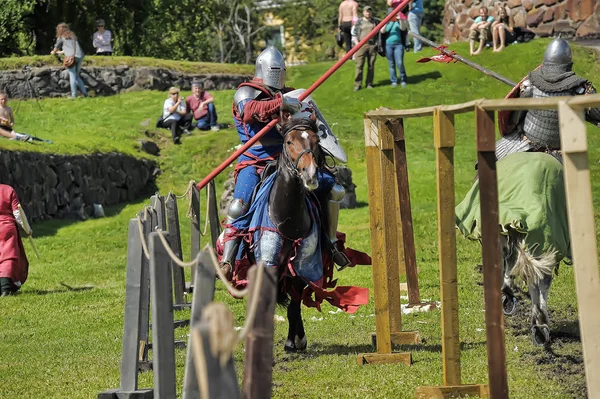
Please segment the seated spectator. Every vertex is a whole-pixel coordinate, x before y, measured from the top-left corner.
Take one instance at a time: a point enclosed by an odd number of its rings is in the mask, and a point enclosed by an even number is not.
[[[5,92],[0,92],[0,136],[5,137],[11,140],[30,141],[31,137],[29,135],[25,134],[18,133],[13,130],[14,122],[14,117],[12,109],[8,105],[8,96]]]
[[[503,50],[506,44],[512,44],[516,39],[516,35],[514,29],[514,22],[512,16],[508,12],[505,5],[504,7],[503,3],[498,11],[498,20],[494,21],[491,26],[492,30],[493,48],[493,52],[499,52]]]
[[[210,129],[213,131],[219,131],[219,127],[217,123],[217,116],[213,97],[208,92],[203,90],[203,84],[200,82],[192,82],[192,96],[188,97],[186,101],[187,109],[191,111],[196,122],[196,127],[200,130],[206,130]]]
[[[494,18],[488,15],[488,11],[487,7],[483,6],[479,9],[479,17],[477,17],[472,25],[471,24],[469,37],[470,41],[470,55],[478,55],[481,51],[483,47],[490,39],[490,25],[494,22]],[[479,45],[478,49],[474,52],[474,45],[476,40],[479,40]]]
[[[105,23],[103,19],[100,19],[96,21],[98,31],[93,35],[93,47],[96,48],[96,55],[105,56],[111,56],[113,51],[111,43],[112,39],[112,34],[110,30],[105,30]]]
[[[27,235],[31,235],[32,231],[20,206],[18,198],[13,188],[7,185],[0,184],[0,294],[2,297],[14,294],[27,279],[29,263],[22,242],[18,227],[19,224]]]
[[[181,144],[180,139],[182,133],[189,134],[189,129],[191,128],[192,116],[189,112],[188,114],[184,97],[179,95],[179,89],[175,87],[171,87],[169,90],[169,97],[164,101],[162,118],[157,124],[156,126],[171,129],[172,137],[174,144]]]

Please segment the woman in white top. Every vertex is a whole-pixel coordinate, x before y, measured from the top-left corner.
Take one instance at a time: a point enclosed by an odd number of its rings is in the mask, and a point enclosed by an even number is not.
[[[75,56],[75,61],[72,66],[68,68],[71,92],[71,98],[77,98],[77,88],[79,88],[84,96],[88,98],[88,93],[82,80],[80,74],[83,59],[85,55],[78,42],[76,35],[71,31],[66,23],[61,23],[57,25],[56,32],[56,36],[57,40],[51,54],[62,54],[65,56]]]
[[[113,50],[111,44],[112,38],[112,34],[110,30],[105,30],[105,23],[103,19],[99,19],[97,22],[97,26],[98,30],[93,36],[93,47],[96,48],[96,55],[108,56],[112,55]]]

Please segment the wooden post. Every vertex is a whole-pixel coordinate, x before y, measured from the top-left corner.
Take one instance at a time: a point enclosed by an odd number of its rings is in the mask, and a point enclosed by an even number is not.
[[[369,195],[369,206],[370,214],[373,281],[374,285],[376,337],[377,354],[359,354],[358,359],[359,364],[374,363],[411,363],[411,353],[392,353],[393,334],[399,339],[414,342],[418,341],[418,334],[414,332],[401,333],[401,320],[397,240],[396,219],[395,199],[394,195],[384,195],[384,187],[394,187],[395,181],[393,161],[393,139],[391,133],[383,123],[377,125],[368,118],[364,118],[365,140],[367,158],[367,172]]]
[[[215,185],[214,179],[213,181],[212,179],[208,185],[207,189],[209,193],[209,197],[207,205],[209,208],[209,219],[211,234],[212,246],[216,249],[216,242],[221,232],[221,227],[219,217],[219,212],[217,204]]]
[[[455,141],[454,116],[443,113],[436,109],[434,113],[434,140],[436,152],[437,203],[438,207],[438,233],[441,309],[442,333],[442,352],[444,385],[461,385],[459,325],[457,269],[455,219],[454,149]]]
[[[178,211],[176,198],[173,193],[169,193],[166,200],[165,204],[167,224],[167,228],[169,233],[169,245],[179,260],[183,260]],[[173,276],[173,283],[175,300],[175,304],[178,309],[187,306],[184,295],[185,289],[185,278],[183,268],[171,261]]]
[[[600,301],[600,269],[598,263],[597,245],[594,221],[594,214],[588,157],[587,139],[584,112],[580,110],[573,110],[566,102],[558,102],[561,140],[564,162],[565,191],[567,200],[571,247],[574,264],[574,268],[579,314],[579,319],[584,360],[588,395],[590,399],[600,398],[600,320],[596,307]]]
[[[256,315],[246,340],[244,368],[244,377],[242,389],[242,397],[246,399],[270,399],[272,391],[273,348],[274,328],[274,315],[276,302],[277,278],[276,268],[264,268],[264,273]],[[249,271],[249,292],[246,304],[251,303],[254,292],[258,267],[264,266],[254,266]]]
[[[487,349],[490,395],[492,399],[508,398],[508,390],[503,312],[501,287],[503,282],[503,274],[499,238],[499,215],[495,149],[494,114],[476,105],[475,110],[476,117],[478,161],[480,188],[482,244],[485,310]]]
[[[402,238],[403,248],[404,267],[399,268],[405,270],[410,305],[421,305],[419,290],[415,247],[409,185],[407,160],[403,119],[397,119],[386,123],[393,134],[394,146],[394,157],[396,172],[396,184],[398,193],[400,216],[400,223],[398,225],[398,232]]]
[[[434,111],[434,143],[436,151],[437,206],[438,210],[438,235],[441,307],[443,380],[445,386],[431,387],[418,387],[416,391],[416,398],[424,398],[472,396],[487,396],[487,385],[461,385],[460,347],[459,328],[457,264],[456,252],[454,154],[455,139],[454,116],[441,111],[437,107]]]
[[[197,267],[196,280],[194,283],[195,291],[192,302],[191,318],[190,329],[198,327],[202,316],[202,311],[206,305],[213,301],[215,290],[215,281],[216,273],[209,253],[205,250],[201,255],[199,267]],[[188,342],[188,350],[186,356],[186,364],[184,378],[183,399],[196,399],[200,397],[200,394],[193,357],[193,341],[190,335]]]
[[[155,210],[156,214],[156,225],[151,227],[153,232],[156,227],[157,228],[163,231],[167,230],[166,218],[165,209],[165,204],[164,197],[157,193],[150,198],[151,207]]]
[[[151,370],[151,362],[148,361],[148,349],[150,322],[150,279],[149,262],[151,261],[144,256],[142,260],[142,275],[141,279],[142,283],[141,288],[140,329],[140,344],[138,357],[140,362],[140,368],[143,370]],[[142,211],[143,223],[143,239],[148,246],[149,236],[157,222],[157,218],[155,210],[151,207],[147,207]]]
[[[150,267],[152,299],[152,317],[153,323],[152,334],[154,385],[155,398],[160,399],[176,398],[175,358],[173,321],[174,323],[172,292],[171,260],[158,235],[167,233],[154,232],[149,235]]]
[[[190,259],[195,259],[200,252],[201,244],[200,208],[200,194],[194,183],[192,187],[191,206],[192,212],[192,216],[190,220],[190,235],[191,243],[190,248],[191,255]],[[192,292],[195,281],[196,266],[191,267],[191,276],[190,285],[187,292]]]

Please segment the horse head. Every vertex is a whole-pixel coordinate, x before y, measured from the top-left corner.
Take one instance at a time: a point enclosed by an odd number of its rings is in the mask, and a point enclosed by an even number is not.
[[[293,176],[297,177],[302,183],[305,189],[309,191],[315,190],[318,186],[317,172],[322,158],[319,149],[319,138],[316,132],[318,130],[314,119],[292,118],[287,121],[282,127],[281,131],[284,138],[284,142],[283,151],[281,159],[283,163]]]

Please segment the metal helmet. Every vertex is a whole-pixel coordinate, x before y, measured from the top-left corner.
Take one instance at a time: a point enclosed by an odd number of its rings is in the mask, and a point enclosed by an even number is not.
[[[286,77],[286,70],[284,57],[275,47],[270,46],[260,53],[260,54],[256,60],[256,69],[255,78],[263,79],[262,80],[264,84],[279,90],[284,88]]]
[[[567,41],[561,38],[556,38],[548,45],[546,50],[545,50],[543,62],[553,64],[572,64],[572,52],[569,45]]]

